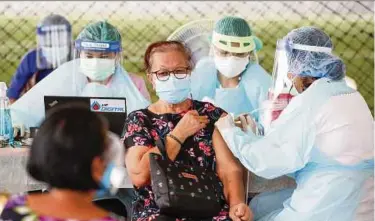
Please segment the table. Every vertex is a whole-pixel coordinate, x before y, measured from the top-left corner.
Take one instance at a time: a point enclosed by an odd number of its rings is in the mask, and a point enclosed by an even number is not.
[[[31,178],[27,173],[25,168],[26,168],[27,159],[29,148],[21,147],[23,148],[0,148],[0,192],[7,192],[12,194],[22,192],[42,189],[47,188],[46,184],[39,182]],[[253,193],[257,193],[267,191],[273,191],[281,189],[295,186],[295,181],[285,176],[271,180],[267,180],[250,173],[249,192]],[[129,178],[125,181],[124,186],[126,188],[132,188],[132,184]]]
[[[25,169],[26,167],[28,151],[28,148],[0,148],[0,167],[1,165],[0,174],[0,192],[7,192],[12,194],[20,192],[42,189],[46,188],[46,185],[42,183],[36,181],[29,176],[28,175]]]

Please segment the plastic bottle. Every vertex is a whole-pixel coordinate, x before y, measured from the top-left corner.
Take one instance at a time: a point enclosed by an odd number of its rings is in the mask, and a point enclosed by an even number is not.
[[[13,130],[10,112],[9,107],[9,100],[6,95],[7,87],[5,82],[0,82],[0,147],[6,147],[9,145],[13,145],[14,138],[13,137]]]

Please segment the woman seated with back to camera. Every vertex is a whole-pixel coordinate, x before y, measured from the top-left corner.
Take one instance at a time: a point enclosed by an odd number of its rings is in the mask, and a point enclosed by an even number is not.
[[[104,174],[111,173],[114,160],[113,155],[114,145],[124,153],[120,139],[109,132],[107,124],[101,117],[87,109],[87,107],[78,105],[70,105],[59,107],[48,114],[38,131],[30,150],[27,165],[27,171],[34,179],[48,184],[51,189],[48,193],[20,194],[9,197],[0,215],[0,220],[10,220],[14,221],[29,220],[49,220],[53,221],[74,220],[85,220],[108,221],[125,220],[124,218],[110,213],[98,207],[92,202],[96,191],[100,189],[103,190],[105,178]]]
[[[190,74],[192,69],[190,52],[180,42],[170,41],[162,41],[151,44],[145,52],[145,66],[148,77],[157,93],[159,100],[147,108],[130,113],[125,124],[126,131],[123,139],[127,149],[126,160],[126,166],[138,196],[133,205],[132,220],[190,220],[188,213],[183,217],[172,217],[161,213],[155,201],[150,179],[150,153],[161,154],[154,142],[159,139],[164,139],[167,156],[173,161],[187,163],[183,159],[191,160],[200,167],[205,169],[216,168],[216,173],[224,187],[225,201],[220,213],[215,217],[209,218],[209,220],[241,220],[246,221],[250,220],[252,215],[250,210],[245,203],[245,194],[243,182],[243,172],[241,166],[231,153],[220,135],[214,126],[215,121],[227,114],[221,109],[216,107],[211,104],[190,99]]]

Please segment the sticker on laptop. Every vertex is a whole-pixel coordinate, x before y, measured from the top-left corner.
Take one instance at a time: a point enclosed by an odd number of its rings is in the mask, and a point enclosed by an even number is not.
[[[58,101],[56,100],[55,100],[47,105],[49,105],[49,107],[52,107],[56,105],[57,103],[58,105]]]
[[[125,101],[126,100],[104,99],[90,99],[90,107],[91,111],[96,112],[111,112],[124,113],[126,112]]]

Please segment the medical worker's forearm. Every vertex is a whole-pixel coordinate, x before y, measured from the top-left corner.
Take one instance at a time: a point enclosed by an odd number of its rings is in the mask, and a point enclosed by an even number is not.
[[[279,136],[274,134],[269,134],[267,139],[261,139],[255,135],[245,133],[239,130],[226,130],[228,129],[222,131],[222,135],[228,146],[233,152],[234,154],[248,170],[256,174],[257,175],[267,179],[273,179],[295,171],[303,167],[307,158],[302,157],[305,156],[299,152],[296,145],[292,143],[281,142]]]
[[[224,129],[217,128],[222,136],[228,147],[236,158],[240,158],[241,156],[241,152],[246,146],[259,139],[256,135],[251,132],[250,131],[246,133],[241,130],[240,128],[236,127],[232,128],[228,128]]]

